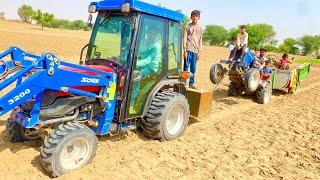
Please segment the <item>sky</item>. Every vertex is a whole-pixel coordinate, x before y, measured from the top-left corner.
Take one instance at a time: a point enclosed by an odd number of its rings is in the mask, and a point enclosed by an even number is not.
[[[228,29],[235,27],[241,24],[256,23],[267,23],[273,25],[277,34],[277,39],[281,41],[285,38],[290,37],[298,38],[304,35],[311,35],[320,34],[320,0],[142,0],[142,1],[158,5],[159,4],[164,7],[175,10],[180,9],[186,14],[189,15],[192,10],[197,9],[202,12],[201,19],[201,25],[205,26],[209,24],[214,24],[223,26]],[[23,4],[31,5],[35,9],[39,9],[54,14],[56,18],[75,20],[76,19],[81,19],[85,21],[88,17],[87,8],[91,0],[0,0],[0,12],[5,12],[8,19],[17,19],[17,8]]]

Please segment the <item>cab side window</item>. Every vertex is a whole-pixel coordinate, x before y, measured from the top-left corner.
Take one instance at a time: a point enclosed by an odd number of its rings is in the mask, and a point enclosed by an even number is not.
[[[181,51],[182,53],[181,44],[181,24],[177,22],[171,21],[169,21],[169,28],[168,55],[168,70],[169,76],[179,76],[181,72],[181,66],[182,58]]]

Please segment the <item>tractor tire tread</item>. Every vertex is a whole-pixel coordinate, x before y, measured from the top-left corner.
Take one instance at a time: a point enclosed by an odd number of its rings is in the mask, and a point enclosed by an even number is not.
[[[164,113],[166,106],[167,103],[175,99],[179,99],[188,102],[186,98],[182,94],[175,92],[161,92],[157,93],[152,101],[151,105],[149,108],[145,117],[141,122],[141,128],[144,135],[149,138],[152,139],[163,141],[167,140],[163,135],[161,132],[161,128],[162,116]],[[187,103],[188,104],[187,109],[189,112],[189,104]]]
[[[43,165],[44,169],[50,174],[53,176],[51,177],[57,177],[63,175],[63,174],[58,173],[53,170],[52,161],[53,163],[53,154],[55,149],[58,145],[63,139],[66,136],[74,131],[81,132],[85,132],[83,131],[89,132],[93,135],[95,136],[91,129],[90,129],[86,126],[76,122],[69,122],[66,124],[61,124],[45,139],[43,144],[40,150],[40,160]]]

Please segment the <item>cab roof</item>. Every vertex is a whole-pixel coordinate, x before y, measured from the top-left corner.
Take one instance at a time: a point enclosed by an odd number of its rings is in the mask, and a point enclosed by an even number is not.
[[[97,2],[93,2],[89,5],[95,5],[97,11],[102,11],[107,10],[105,11],[112,10],[121,10],[123,4],[128,3],[130,4],[130,9],[136,11],[142,12],[157,16],[168,19],[173,20],[180,22],[184,22],[184,15],[179,12],[167,9],[166,8],[150,4],[141,1],[135,0],[102,0],[104,1]]]

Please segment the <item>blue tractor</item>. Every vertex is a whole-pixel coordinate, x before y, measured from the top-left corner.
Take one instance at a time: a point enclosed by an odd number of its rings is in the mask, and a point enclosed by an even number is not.
[[[111,133],[120,133],[125,130],[139,128],[146,137],[163,141],[172,140],[182,135],[188,125],[189,117],[189,105],[185,95],[186,89],[181,77],[187,77],[181,70],[182,59],[181,52],[182,46],[181,29],[184,15],[175,11],[134,0],[106,0],[91,3],[89,7],[89,13],[97,13],[96,19],[89,44],[84,47],[81,53],[80,65],[69,63],[60,59],[51,53],[46,53],[39,56],[25,52],[17,47],[12,47],[0,54],[0,90],[10,89],[5,95],[0,98],[0,115],[2,116],[11,111],[10,117],[7,122],[6,130],[12,142],[19,142],[35,140],[40,138],[44,139],[40,154],[40,159],[43,166],[53,177],[58,177],[70,171],[86,165],[95,157],[98,139],[95,135],[107,135]],[[82,54],[87,50],[86,58],[82,61]],[[91,14],[89,20],[93,19]]]
[[[272,86],[271,79],[269,79],[264,82],[262,82],[260,74],[260,65],[259,60],[248,48],[243,55],[241,51],[237,51],[235,58],[231,60],[224,60],[220,61],[220,63],[212,65],[210,72],[210,79],[213,84],[220,84],[223,79],[227,74],[229,77],[230,83],[228,91],[228,96],[238,96],[243,94],[252,95],[259,104],[266,104],[269,102],[272,95]],[[227,67],[224,66],[226,63]]]

